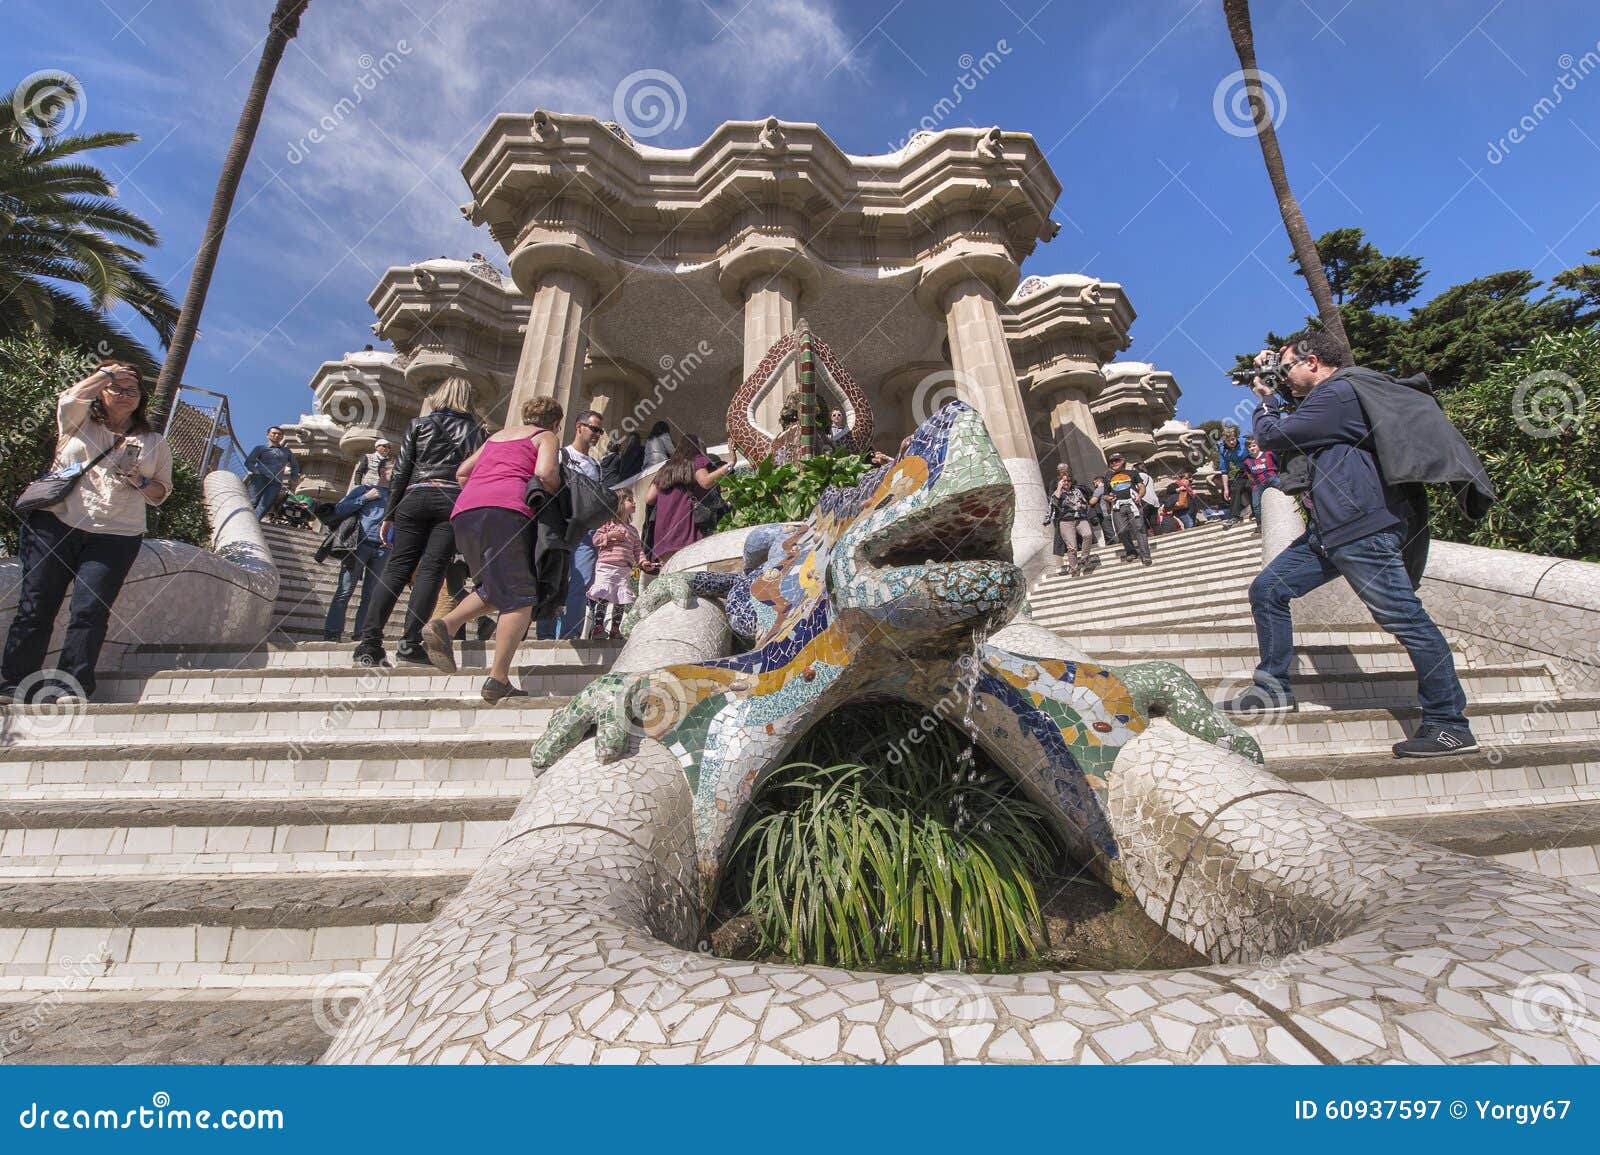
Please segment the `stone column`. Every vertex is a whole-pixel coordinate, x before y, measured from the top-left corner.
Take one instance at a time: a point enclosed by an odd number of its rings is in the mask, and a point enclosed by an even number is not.
[[[504,412],[493,415],[509,424],[517,422],[522,403],[535,396],[549,396],[561,403],[564,414],[563,441],[573,427],[576,412],[585,406],[581,387],[583,366],[588,349],[587,326],[593,314],[613,299],[618,281],[612,262],[596,253],[587,241],[573,235],[561,239],[533,238],[518,247],[509,260],[514,283],[530,298],[531,307],[512,387]]]
[[[518,421],[521,404],[535,396],[549,396],[560,402],[570,427],[574,413],[574,401],[588,342],[584,326],[594,300],[594,286],[571,270],[557,269],[540,274],[532,295],[527,328],[504,421],[509,425]]]
[[[797,279],[784,273],[771,273],[756,276],[746,283],[743,310],[743,377],[753,373],[770,347],[796,327],[801,286]],[[756,409],[756,425],[769,432],[776,432],[783,396],[798,387],[798,361],[787,366],[774,388],[758,401]]]
[[[719,261],[719,285],[725,300],[742,310],[743,358],[742,380],[754,372],[771,346],[796,327],[803,301],[816,298],[822,282],[816,265],[796,238],[753,233]],[[798,387],[798,364],[790,364],[774,387],[756,403],[755,424],[772,435],[779,431],[778,416],[784,394]]]
[[[1066,388],[1056,396],[1050,409],[1050,426],[1062,461],[1070,466],[1075,481],[1083,483],[1105,470],[1105,460],[1099,446],[1099,432],[1085,392],[1082,388]]]
[[[582,391],[583,400],[579,408],[593,409],[602,415],[608,431],[622,428],[626,420],[633,415],[639,398],[650,391],[651,379],[641,370],[627,363],[612,359],[591,357],[585,366]],[[636,418],[635,425],[644,423]]]
[[[916,295],[924,308],[936,309],[945,321],[958,395],[979,411],[1016,488],[1016,508],[1012,531],[1013,558],[1030,580],[1042,571],[1049,558],[1050,544],[1045,519],[1048,506],[1040,465],[1002,322],[1000,304],[1015,288],[1019,274],[1015,263],[1004,250],[990,244],[962,240],[922,271]]]

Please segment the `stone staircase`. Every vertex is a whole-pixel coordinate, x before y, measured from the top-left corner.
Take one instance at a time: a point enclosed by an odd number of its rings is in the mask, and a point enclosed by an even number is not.
[[[333,558],[321,564],[314,560],[314,553],[323,536],[321,525],[302,530],[265,522],[261,528],[279,570],[280,585],[273,615],[273,637],[282,641],[321,640],[327,611],[337,585],[340,564]],[[347,638],[353,625],[360,594],[359,586],[348,608],[345,630]],[[403,613],[403,600],[398,613]]]
[[[335,571],[309,562],[317,534],[267,527],[284,579],[275,634],[260,647],[138,648],[104,678],[101,699],[68,717],[29,707],[0,715],[0,1057],[12,1061],[308,1061],[320,1054],[350,1001],[461,885],[490,848],[532,779],[527,750],[557,706],[612,663],[618,643],[525,642],[518,655],[518,682],[535,697],[487,708],[476,695],[488,662],[482,644],[459,645],[462,672],[449,676],[418,666],[364,670],[351,664],[349,645],[317,642]],[[1301,636],[1302,712],[1254,725],[1275,772],[1350,814],[1423,838],[1597,887],[1600,834],[1600,702],[1562,697],[1542,666],[1473,666],[1458,655],[1483,753],[1460,758],[1399,763],[1387,751],[1412,723],[1413,680],[1403,651],[1377,628],[1312,631]],[[1156,541],[1154,566],[1124,565],[1103,547],[1097,570],[1076,580],[1050,574],[1034,588],[1033,612],[1109,664],[1161,658],[1180,662],[1218,698],[1246,682],[1256,654],[1244,593],[1261,560],[1252,530],[1209,526]]]
[[[1246,721],[1268,757],[1269,768],[1315,798],[1391,830],[1600,890],[1600,698],[1565,696],[1544,663],[1477,664],[1456,646],[1455,659],[1469,702],[1468,714],[1481,747],[1475,754],[1427,760],[1396,760],[1388,748],[1416,727],[1415,678],[1403,648],[1376,626],[1297,631],[1296,684],[1299,712]],[[1158,659],[1178,662],[1219,702],[1248,686],[1258,653],[1247,601],[1248,586],[1261,567],[1260,539],[1248,523],[1240,526],[1209,525],[1153,540],[1153,566],[1120,562],[1118,545],[1096,549],[1097,569],[1075,579],[1051,572],[1037,583],[1030,598],[1035,620],[1069,635],[1088,653],[1109,664]]]

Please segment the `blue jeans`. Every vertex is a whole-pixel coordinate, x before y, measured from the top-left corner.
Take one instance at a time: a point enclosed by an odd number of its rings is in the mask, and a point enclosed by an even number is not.
[[[1194,514],[1187,512],[1177,512],[1175,516],[1185,529],[1193,529],[1195,525]]]
[[[586,534],[574,549],[571,569],[564,608],[557,617],[535,623],[535,637],[544,640],[581,637],[587,612],[587,591],[593,581],[597,559],[597,550],[592,541],[592,534]]]
[[[355,553],[342,561],[336,590],[330,603],[324,626],[324,640],[339,640],[342,634],[349,603],[359,578],[361,582],[361,596],[356,615],[353,636],[361,636],[373,593],[378,584],[387,554],[386,549],[376,542],[362,541],[357,547]]]
[[[247,483],[253,508],[258,520],[262,519],[270,513],[283,492],[283,486],[258,474],[252,474]]]
[[[79,686],[86,697],[96,688],[96,665],[108,631],[112,608],[141,548],[143,536],[98,533],[70,527],[45,510],[37,510],[25,516],[20,529],[21,582],[16,612],[6,637],[0,665],[0,688],[11,694],[42,669],[59,609],[71,588],[70,616],[55,667]],[[29,684],[30,695],[39,686]]]
[[[1279,479],[1275,477],[1259,486],[1254,487],[1251,492],[1251,500],[1253,515],[1258,527],[1261,521],[1261,513],[1262,493],[1267,488],[1282,488]]]
[[[1402,561],[1399,529],[1380,531],[1327,551],[1323,549],[1314,527],[1282,551],[1254,580],[1248,594],[1258,637],[1260,659],[1253,680],[1268,691],[1293,697],[1287,676],[1294,652],[1290,602],[1343,575],[1381,626],[1404,646],[1416,671],[1423,721],[1455,730],[1468,730],[1465,695],[1455,671],[1450,647],[1416,595]]]

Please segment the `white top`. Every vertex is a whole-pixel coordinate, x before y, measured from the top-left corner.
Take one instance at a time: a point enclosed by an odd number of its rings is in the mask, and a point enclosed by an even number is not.
[[[92,532],[129,536],[142,535],[146,530],[146,507],[164,501],[148,501],[143,493],[128,483],[129,477],[142,476],[160,483],[169,495],[172,483],[172,461],[169,447],[161,433],[131,434],[89,471],[65,500],[45,509],[70,527]],[[62,396],[58,403],[58,446],[52,469],[85,465],[113,444],[117,435],[90,417],[91,400]]]

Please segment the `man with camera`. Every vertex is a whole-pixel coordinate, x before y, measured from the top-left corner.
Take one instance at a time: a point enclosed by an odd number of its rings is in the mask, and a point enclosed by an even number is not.
[[[1278,453],[1299,452],[1309,460],[1310,485],[1303,497],[1310,516],[1308,530],[1280,553],[1251,584],[1249,595],[1261,652],[1252,687],[1223,707],[1238,712],[1280,712],[1297,708],[1287,675],[1294,655],[1290,602],[1343,575],[1378,622],[1404,646],[1416,671],[1422,720],[1415,734],[1392,747],[1396,757],[1444,757],[1478,749],[1464,713],[1466,702],[1449,645],[1420,602],[1403,556],[1408,524],[1418,530],[1414,500],[1380,472],[1371,426],[1354,383],[1382,376],[1353,366],[1344,345],[1328,334],[1311,331],[1275,352],[1265,351],[1255,359],[1262,371],[1250,384],[1260,400],[1253,417],[1253,434],[1262,449]]]

